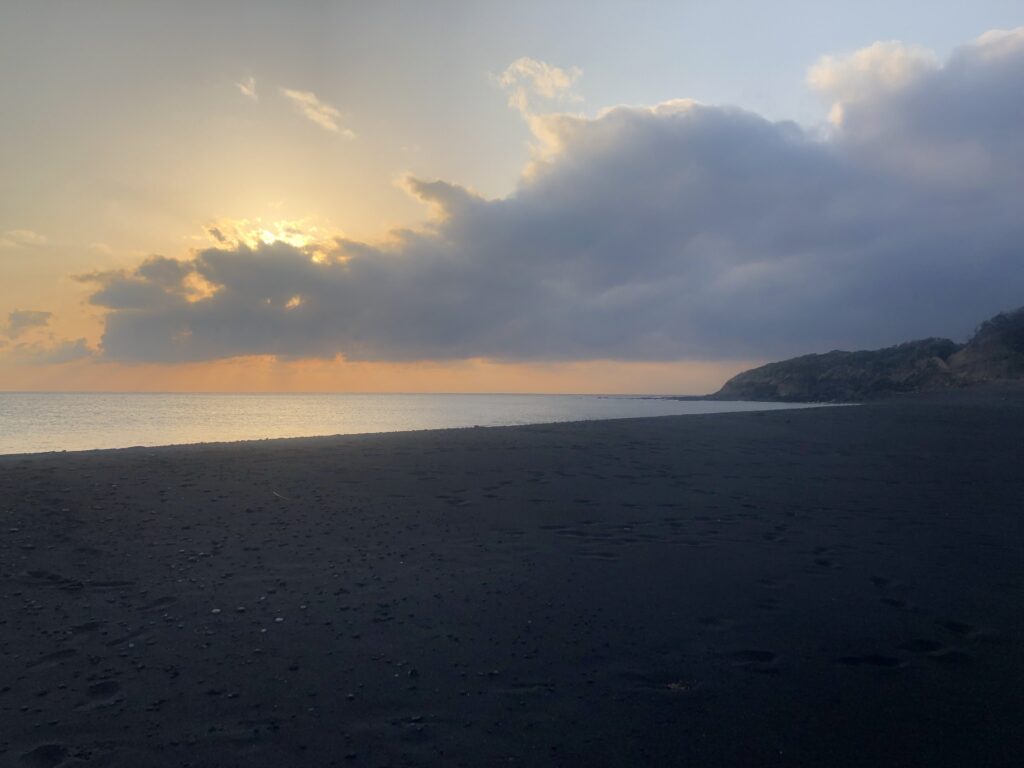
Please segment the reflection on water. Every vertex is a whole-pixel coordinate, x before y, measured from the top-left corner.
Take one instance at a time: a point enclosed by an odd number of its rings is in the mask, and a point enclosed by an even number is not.
[[[775,409],[807,406],[765,403],[688,401],[618,396],[564,395],[418,394],[139,394],[0,393],[0,454],[170,444],[461,427],[515,425],[567,421]]]

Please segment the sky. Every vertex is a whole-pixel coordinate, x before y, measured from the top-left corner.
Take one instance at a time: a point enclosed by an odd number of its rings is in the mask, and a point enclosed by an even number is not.
[[[1024,17],[1019,2],[648,2],[77,2],[0,0],[0,362],[0,390],[707,392],[751,365],[803,353],[882,346],[937,334],[961,340],[990,315],[1024,304],[1024,130]]]

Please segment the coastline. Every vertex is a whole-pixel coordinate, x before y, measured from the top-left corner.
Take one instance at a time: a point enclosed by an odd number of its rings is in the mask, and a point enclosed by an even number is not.
[[[686,407],[668,405],[681,398],[610,395],[392,395],[220,393],[141,395],[160,398],[159,413],[140,420],[121,406],[96,408],[95,393],[69,395],[74,402],[56,407],[51,393],[31,393],[30,400],[6,412],[0,407],[0,457],[140,448],[260,442],[279,439],[330,438],[357,435],[413,432],[447,429],[507,427],[762,410],[783,410],[831,405],[824,403],[779,403],[685,398]],[[269,402],[264,410],[248,404],[240,411],[236,401],[263,400],[290,399],[292,408]],[[594,407],[603,401],[658,403],[656,407]],[[235,400],[235,405],[208,410],[208,398]],[[372,412],[352,407],[352,399],[373,401]],[[546,403],[552,400],[568,401],[569,405],[551,409]],[[295,416],[295,401],[303,402],[304,412]],[[76,410],[95,411],[86,418],[78,418]],[[112,395],[100,394],[105,402]],[[411,410],[410,399],[417,404]]]
[[[975,392],[903,398],[848,408],[819,408],[366,434],[0,457],[3,676],[0,680],[0,765],[481,765],[512,762],[522,765],[1016,765],[1024,751],[1023,708],[1024,642],[1022,546],[1024,396]]]

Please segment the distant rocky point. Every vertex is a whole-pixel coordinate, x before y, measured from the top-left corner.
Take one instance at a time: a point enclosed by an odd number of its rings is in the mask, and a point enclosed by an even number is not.
[[[947,339],[933,338],[909,342],[884,349],[852,352],[840,351],[807,355],[762,366],[739,374],[731,379],[714,395],[712,399],[815,402],[861,401],[895,394],[957,388],[993,382],[1024,379],[1024,307],[1011,312],[1002,313],[983,323],[968,343],[961,345]]]

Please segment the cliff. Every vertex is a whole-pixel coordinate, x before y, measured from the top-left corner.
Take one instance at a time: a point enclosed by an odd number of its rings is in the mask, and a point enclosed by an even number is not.
[[[959,345],[947,339],[935,338],[913,341],[883,349],[851,352],[834,351],[823,354],[812,354],[770,364],[741,373],[731,379],[712,397],[716,399],[820,402],[829,401],[853,402],[900,393],[928,391],[1024,378],[1024,307],[1011,312],[1000,314],[982,324],[967,344]]]

